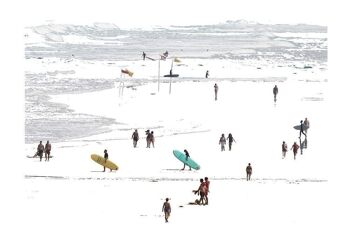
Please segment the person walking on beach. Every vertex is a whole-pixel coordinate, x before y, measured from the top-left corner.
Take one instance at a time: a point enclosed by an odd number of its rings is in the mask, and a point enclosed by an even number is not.
[[[143,51],[142,55],[143,59],[144,61],[146,57],[146,53]]]
[[[147,144],[146,148],[150,148],[151,139],[151,135],[150,130],[147,130],[145,131],[146,135],[146,146]]]
[[[225,151],[226,139],[223,133],[219,140],[219,145],[221,145],[221,151]]]
[[[154,133],[155,132],[151,131],[150,136],[150,142],[152,145],[154,149],[154,144],[155,140]]]
[[[294,144],[292,146],[291,150],[293,150],[294,158],[295,161],[297,153],[298,152],[299,146],[295,141]]]
[[[231,151],[231,149],[233,141],[236,143],[236,142],[231,133],[230,132],[227,139],[229,142],[229,151]]]
[[[310,126],[310,123],[308,119],[306,118],[305,117],[304,124],[304,128],[305,126],[304,130],[307,135],[307,132]]]
[[[300,129],[299,138],[301,138],[301,134],[303,134],[305,137],[306,139],[307,136],[304,131],[305,127],[303,123],[303,120],[301,120],[300,123]]]
[[[276,84],[273,89],[274,101],[275,103],[277,99],[277,97],[276,99],[278,92],[278,88]]]
[[[210,182],[208,179],[208,177],[206,177],[205,176],[204,181],[206,187],[205,200],[205,202],[206,200],[205,205],[208,205],[208,197]]]
[[[246,168],[246,174],[247,180],[248,182],[251,178],[252,170],[251,164],[249,162],[248,165]]]
[[[188,151],[185,149],[184,152],[186,156],[186,162],[190,156]],[[186,163],[184,163],[184,167],[180,170],[184,170],[186,165]],[[191,168],[189,165],[189,170],[191,170]]]
[[[208,78],[209,74],[209,71],[207,69],[206,73],[205,78]]]
[[[215,98],[215,100],[217,100],[218,86],[215,82],[214,88]]]
[[[282,146],[282,159],[284,159],[286,155],[286,153],[288,150],[287,143],[286,145],[285,141],[283,141]]]
[[[198,189],[194,191],[195,194],[199,194],[200,196],[199,205],[203,205],[205,204],[204,200],[205,202],[205,195],[207,192],[207,188],[205,183],[203,179],[201,177],[200,181],[200,185]]]
[[[35,156],[34,154],[34,157],[39,156],[40,158],[40,163],[42,160],[44,149],[45,149],[43,143],[42,145],[42,141],[41,140],[37,147],[37,152]]]
[[[171,210],[171,206],[169,202],[169,198],[166,198],[165,202],[163,203],[162,212],[164,212],[165,216],[165,220],[166,224],[168,222],[168,218],[170,217]]]
[[[133,133],[131,139],[132,137],[133,143],[134,148],[136,148],[138,140],[139,140],[139,135],[137,129],[135,129],[135,131]]]
[[[45,145],[44,152],[45,150],[45,161],[49,161],[50,157],[51,148],[51,144],[49,143],[49,139]]]
[[[108,153],[106,149],[104,150],[104,154],[105,164],[107,162],[108,158]],[[103,171],[104,173],[106,168],[104,165],[103,168],[104,167]],[[112,171],[112,169],[109,170]]]

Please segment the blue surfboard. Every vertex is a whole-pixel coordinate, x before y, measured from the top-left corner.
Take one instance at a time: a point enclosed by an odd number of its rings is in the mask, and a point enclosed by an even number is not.
[[[176,158],[188,166],[196,170],[199,170],[200,168],[200,166],[193,160],[189,157],[188,158],[186,161],[186,155],[184,153],[177,150],[173,150],[173,153]]]

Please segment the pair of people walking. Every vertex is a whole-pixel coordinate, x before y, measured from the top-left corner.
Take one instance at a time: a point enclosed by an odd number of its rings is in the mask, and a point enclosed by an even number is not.
[[[225,151],[226,141],[227,140],[228,140],[229,146],[229,151],[231,151],[233,140],[236,144],[236,142],[231,133],[229,133],[228,137],[226,138],[228,139],[226,139],[224,134],[222,134],[219,140],[219,144],[221,147],[221,151]]]
[[[208,177],[205,177],[203,181],[202,177],[200,180],[200,184],[198,189],[193,191],[195,194],[199,194],[200,196],[200,198],[198,202],[198,205],[208,205],[208,197],[210,181],[209,181]]]
[[[296,158],[296,156],[300,147],[296,142],[294,142],[290,150],[293,150],[294,161]],[[282,158],[283,160],[286,156],[287,150],[288,152],[288,147],[286,143],[284,142],[286,141],[283,141],[282,146]]]
[[[34,158],[38,156],[39,156],[40,160],[41,163],[44,152],[45,154],[45,161],[49,161],[51,152],[51,145],[48,140],[46,144],[45,143],[45,147],[42,143],[42,141],[41,140],[37,147],[37,151],[33,157]]]

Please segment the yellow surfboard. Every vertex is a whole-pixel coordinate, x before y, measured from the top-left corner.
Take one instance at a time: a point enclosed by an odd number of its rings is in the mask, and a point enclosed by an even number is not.
[[[114,170],[118,170],[120,168],[117,165],[108,159],[109,160],[105,161],[104,157],[101,156],[96,154],[92,154],[91,157],[92,160],[101,165],[110,169]]]

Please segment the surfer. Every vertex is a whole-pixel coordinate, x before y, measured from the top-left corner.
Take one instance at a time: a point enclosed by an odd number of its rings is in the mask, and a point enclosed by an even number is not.
[[[273,89],[274,99],[274,101],[275,103],[277,99],[276,99],[278,92],[278,88],[276,84]]]
[[[106,149],[104,150],[104,154],[105,164],[107,162],[108,158],[108,153]],[[104,169],[103,172],[105,172],[106,167],[104,166],[103,165]],[[112,171],[112,169],[109,170]]]
[[[146,57],[146,53],[143,51],[142,55],[143,59],[144,61]]]
[[[49,143],[49,139],[45,145],[44,152],[45,150],[45,161],[49,161],[51,149],[51,144]]]
[[[171,206],[169,202],[169,198],[166,198],[165,202],[163,203],[162,212],[166,213],[165,214],[165,220],[166,224],[168,222],[168,218],[170,217],[171,210]]]
[[[188,151],[185,149],[184,152],[186,156],[186,162],[190,156]],[[186,165],[186,163],[184,163],[184,167],[180,170],[184,170]],[[191,168],[189,165],[189,170],[191,170]]]
[[[246,166],[246,171],[247,181],[250,180],[252,172],[252,168],[250,163],[249,162],[247,168]]]
[[[226,139],[223,133],[219,140],[219,145],[221,145],[221,151],[225,151]]]
[[[205,176],[204,181],[206,187],[205,200],[206,200],[205,205],[208,205],[208,197],[209,189],[210,181],[209,181],[207,176],[206,178]]]
[[[214,88],[215,96],[215,100],[217,100],[218,86],[215,82]]]
[[[291,149],[292,151],[293,149],[294,159],[295,161],[297,153],[298,152],[299,146],[295,141]]]
[[[33,157],[33,158],[37,156],[41,157],[40,158],[40,161],[42,161],[43,154],[44,150],[45,149],[43,143],[42,145],[42,141],[41,140],[37,147],[37,152]]]
[[[207,69],[205,77],[208,78],[209,74],[209,71]]]
[[[307,136],[304,131],[305,125],[303,124],[303,120],[301,120],[300,123],[300,129],[299,137],[300,139],[302,133],[305,137],[306,139]]]
[[[139,135],[137,129],[135,129],[135,131],[133,133],[131,139],[132,137],[133,143],[134,148],[136,148],[138,140],[139,140]]]
[[[288,150],[287,143],[286,145],[285,141],[283,141],[282,146],[282,159],[284,159],[286,155],[286,153]]]
[[[236,143],[236,142],[231,133],[230,132],[227,139],[229,142],[229,151],[231,151],[231,149],[233,141]]]
[[[154,137],[154,133],[155,132],[151,131],[150,136],[150,142],[152,145],[154,149],[154,144],[155,138]]]

